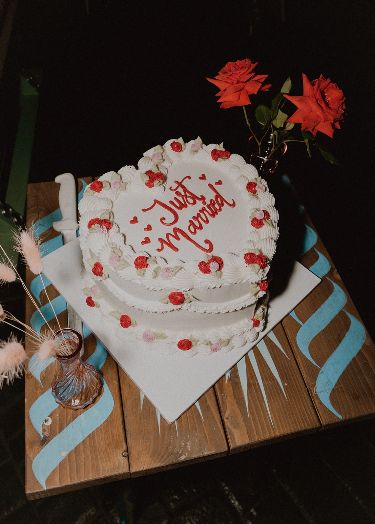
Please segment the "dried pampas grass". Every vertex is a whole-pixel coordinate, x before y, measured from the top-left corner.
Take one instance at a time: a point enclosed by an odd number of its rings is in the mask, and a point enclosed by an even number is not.
[[[4,263],[0,263],[0,283],[14,282],[16,279],[16,274],[14,270],[10,267]]]
[[[16,249],[22,254],[27,265],[33,274],[38,275],[43,271],[43,265],[42,258],[40,252],[40,247],[38,242],[35,238],[31,229],[28,230],[23,230],[15,234]]]
[[[55,357],[59,349],[59,345],[55,338],[45,338],[39,345],[39,346],[35,354],[36,356],[39,360],[44,361],[51,357]]]
[[[27,359],[27,355],[23,346],[13,335],[6,341],[0,341],[0,390],[5,382],[8,384],[13,382],[14,379],[19,377],[22,373],[24,368],[24,363]]]

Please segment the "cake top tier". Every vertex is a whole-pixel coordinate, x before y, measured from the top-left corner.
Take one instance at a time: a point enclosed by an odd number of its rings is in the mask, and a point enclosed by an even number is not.
[[[163,146],[157,146],[145,152],[137,167],[126,166],[115,172],[106,173],[88,186],[79,207],[81,215],[80,225],[81,245],[86,265],[97,278],[106,278],[112,271],[126,280],[138,282],[152,289],[174,288],[178,289],[209,288],[241,282],[257,283],[265,277],[273,254],[278,233],[277,225],[278,215],[274,207],[274,197],[269,193],[266,182],[259,177],[256,169],[237,154],[232,154],[221,145],[204,145],[200,138],[186,143],[181,138],[170,140]]]

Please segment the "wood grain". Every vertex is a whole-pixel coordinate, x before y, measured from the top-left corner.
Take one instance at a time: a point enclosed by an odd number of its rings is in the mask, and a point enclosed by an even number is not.
[[[325,257],[327,273],[320,284],[294,311],[303,325],[310,319],[310,328],[300,332],[300,323],[290,315],[284,319],[282,323],[323,425],[333,424],[375,414],[375,349],[374,344],[362,323],[359,315],[324,245],[318,237],[316,244],[302,257],[301,262],[307,267],[314,267],[319,257]],[[314,329],[314,315],[320,308],[321,318],[325,326],[322,330]],[[306,357],[306,346],[312,361]],[[306,222],[313,227],[307,216]]]
[[[169,424],[160,416],[154,406],[143,396],[138,388],[125,373],[120,370],[120,378],[124,409],[126,432],[128,447],[131,475],[136,476],[186,464],[218,457],[228,452],[228,447],[215,395],[212,388],[200,398],[198,402],[182,415],[175,423]]]
[[[101,371],[112,395],[114,401],[112,412],[102,425],[88,436],[72,451],[68,453],[48,477],[45,490],[35,477],[32,467],[33,460],[43,448],[40,436],[31,423],[29,415],[30,408],[39,397],[48,390],[54,376],[54,364],[50,365],[42,375],[42,385],[29,372],[26,376],[25,389],[25,434],[26,456],[26,495],[31,499],[79,488],[128,476],[129,469],[121,403],[117,366],[109,355]],[[54,183],[43,183],[41,184],[30,184],[28,188],[27,211],[27,221],[28,227],[39,218],[47,215],[58,208],[58,186]],[[84,412],[65,409],[56,405],[56,409],[52,413],[51,433],[47,444]],[[94,338],[91,334],[85,341],[85,356],[89,356],[94,351],[96,343]],[[31,302],[27,299],[26,310],[26,322],[30,321],[31,316],[35,309]],[[58,234],[51,229],[41,238],[45,242]],[[57,294],[53,287],[48,286],[49,297],[53,299]],[[65,314],[58,317],[63,325],[66,321]],[[32,341],[26,340],[27,347],[30,351]],[[28,272],[27,279],[28,285],[33,277]],[[43,296],[42,303],[47,302]],[[90,407],[83,411],[88,412]]]
[[[280,323],[273,330],[273,336],[267,337],[237,364],[226,377],[221,378],[215,385],[215,389],[229,442],[231,452],[242,450],[267,441],[318,429],[320,428],[320,423],[298,367]],[[267,361],[273,363],[281,383],[280,385]]]

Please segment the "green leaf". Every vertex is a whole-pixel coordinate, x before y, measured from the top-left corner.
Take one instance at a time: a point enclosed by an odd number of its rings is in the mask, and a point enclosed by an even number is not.
[[[274,114],[273,116],[275,117],[278,109],[278,107],[283,97],[281,93],[278,93],[272,100],[271,104],[271,108]]]
[[[285,126],[285,130],[288,131],[290,131],[292,128],[293,130],[294,124],[295,123],[287,122]]]
[[[301,133],[303,138],[306,140],[306,139],[313,143],[317,142],[316,141],[316,137],[309,132],[305,131],[302,131]]]
[[[282,87],[281,88],[280,92],[283,93],[288,94],[290,92],[292,85],[292,83],[290,77],[288,77],[285,81]]]
[[[259,105],[255,110],[255,115],[257,122],[263,126],[265,126],[268,124],[272,117],[272,112],[270,108],[264,105]]]
[[[339,165],[339,163],[338,161],[333,154],[324,149],[319,145],[317,143],[317,146],[323,158],[328,162],[333,165]]]
[[[275,127],[278,128],[282,128],[284,125],[288,117],[288,115],[279,109],[276,116],[273,120],[272,122]]]
[[[308,156],[311,158],[312,154],[311,156],[311,151],[310,147],[309,138],[307,137],[305,137],[304,140],[306,147]]]

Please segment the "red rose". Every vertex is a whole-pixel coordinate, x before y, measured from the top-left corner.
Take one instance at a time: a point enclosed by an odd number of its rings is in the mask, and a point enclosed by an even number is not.
[[[177,346],[180,350],[186,351],[191,349],[193,344],[192,343],[189,339],[182,339],[178,341]]]
[[[151,170],[147,170],[145,174],[149,177],[147,181],[145,183],[146,186],[150,188],[154,187],[155,183],[155,182],[160,181],[164,182],[166,178],[166,177],[163,173],[159,172],[155,172]]]
[[[257,264],[258,262],[258,256],[257,254],[252,252],[249,252],[244,254],[244,259],[245,263],[249,265],[252,264]]]
[[[86,304],[90,307],[95,307],[95,302],[92,297],[93,296],[88,296],[86,299]]]
[[[93,182],[89,186],[91,190],[95,192],[101,192],[103,188],[104,185],[102,181],[98,180],[97,180]]]
[[[259,327],[260,323],[260,320],[255,318],[253,318],[251,320],[254,328],[255,327]]]
[[[220,154],[220,158],[225,159],[229,159],[231,155],[232,154],[228,151],[226,150],[222,150]]]
[[[145,269],[149,266],[148,261],[148,257],[146,256],[138,256],[134,261],[134,265],[136,269]]]
[[[185,296],[183,292],[176,291],[178,292],[171,292],[168,296],[170,302],[174,305],[179,305],[183,304],[185,300]]]
[[[102,228],[106,228],[108,232],[112,227],[113,225],[111,221],[107,219],[102,219],[100,224]]]
[[[259,229],[264,225],[263,219],[259,219],[255,217],[254,216],[251,220],[251,224],[254,228]]]
[[[260,267],[262,269],[266,268],[268,264],[268,259],[263,253],[259,253],[257,256],[257,262],[256,262]]]
[[[102,276],[103,274],[103,265],[99,262],[95,262],[92,268],[92,273],[97,276]]]
[[[212,261],[213,262],[217,263],[219,267],[218,270],[219,271],[221,271],[223,269],[224,263],[222,258],[217,256],[213,256],[208,262],[210,265]]]
[[[340,121],[342,120],[345,108],[345,97],[341,89],[329,79],[325,79],[322,75],[311,82],[305,74],[302,74],[303,82],[303,96],[296,96],[284,95],[284,97],[290,101],[297,107],[297,111],[288,119],[288,122],[301,124],[301,129],[310,132],[315,136],[319,132],[327,135],[332,138],[335,129],[340,129]]]
[[[166,176],[162,173],[160,172],[158,172],[154,174],[154,179],[155,181],[159,181],[159,180],[163,182],[166,180]]]
[[[218,149],[213,149],[211,152],[211,156],[214,161],[216,161],[220,158],[219,151]]]
[[[264,220],[266,220],[270,219],[270,215],[268,211],[267,210],[263,210],[263,216]]]
[[[183,148],[182,144],[181,143],[177,141],[173,141],[170,145],[171,149],[175,152],[181,152]]]
[[[257,190],[257,186],[256,182],[251,181],[247,183],[246,188],[246,189],[249,193],[256,194]]]
[[[262,85],[268,75],[257,75],[253,72],[258,63],[252,63],[250,59],[245,59],[232,62],[228,62],[219,72],[215,79],[207,78],[207,80],[217,86],[221,90],[217,93],[219,106],[225,109],[237,106],[245,106],[251,103],[249,96],[257,94],[260,91],[266,91],[270,88],[270,84]]]
[[[201,261],[200,263],[199,261],[198,267],[201,272],[205,274],[207,274],[211,273],[211,269],[209,265],[206,261]]]
[[[231,154],[229,151],[217,149],[213,149],[211,152],[211,156],[214,161],[218,161],[220,159],[229,159],[231,155]]]
[[[96,225],[100,225],[101,223],[101,219],[99,218],[92,218],[94,219],[90,219],[87,225],[88,229],[92,229],[91,228]]]
[[[263,280],[258,283],[258,288],[259,286],[260,291],[267,291],[268,287],[268,282],[267,280]]]
[[[131,326],[132,322],[132,321],[129,315],[125,314],[122,314],[120,318],[120,324],[122,328],[128,328]]]

